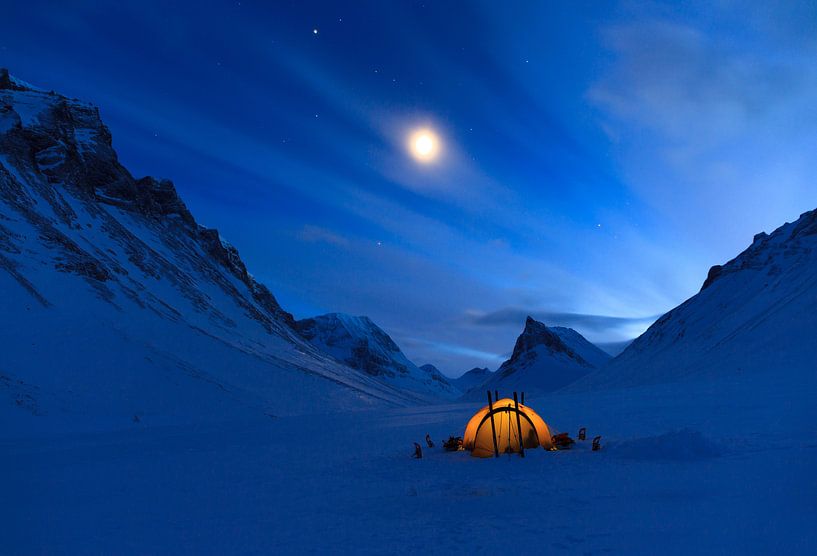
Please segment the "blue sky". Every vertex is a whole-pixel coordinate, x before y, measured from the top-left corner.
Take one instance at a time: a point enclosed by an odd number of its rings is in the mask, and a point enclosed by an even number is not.
[[[188,3],[31,2],[5,6],[0,62],[23,80],[98,104],[123,162],[134,174],[171,178],[200,223],[217,228],[238,249],[252,271],[297,318],[333,311],[368,315],[390,333],[417,364],[431,362],[453,376],[475,365],[496,367],[510,351],[528,313],[552,325],[570,325],[597,342],[615,342],[636,336],[657,316],[697,292],[710,266],[727,261],[749,244],[754,233],[770,230],[817,206],[817,102],[817,10],[808,4],[708,2],[704,3],[600,3],[480,2],[238,2]],[[442,152],[433,164],[418,164],[405,149],[408,133],[425,125],[441,136]]]

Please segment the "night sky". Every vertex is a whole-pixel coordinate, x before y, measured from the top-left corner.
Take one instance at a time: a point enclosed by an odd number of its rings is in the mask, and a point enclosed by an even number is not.
[[[656,317],[697,292],[711,265],[725,262],[751,243],[754,233],[770,230],[817,206],[817,10],[805,4],[708,2],[682,4],[499,2],[259,2],[87,2],[19,2],[3,5],[0,64],[25,81],[98,104],[123,162],[134,174],[171,178],[199,222],[218,229],[240,252],[252,272],[299,318],[332,311],[369,316],[391,334],[417,364],[431,362],[454,377],[475,365],[495,367],[508,355],[528,313],[551,325],[570,325],[600,344],[636,337]],[[418,161],[407,147],[411,132],[432,129],[440,149],[433,161]]]

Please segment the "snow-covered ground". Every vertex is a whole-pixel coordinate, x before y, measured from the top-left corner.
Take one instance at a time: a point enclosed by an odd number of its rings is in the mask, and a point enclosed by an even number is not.
[[[521,553],[646,554],[814,554],[817,549],[817,413],[813,399],[813,381],[799,390],[784,382],[728,382],[722,381],[554,395],[527,400],[555,429],[574,432],[587,425],[588,441],[567,452],[527,451],[527,457],[472,458],[466,453],[445,453],[438,445],[450,434],[461,434],[469,416],[479,407],[471,404],[348,412],[327,416],[291,417],[190,426],[153,426],[141,422],[121,430],[50,436],[21,435],[18,430],[0,429],[0,475],[4,481],[0,520],[4,554],[329,553],[493,553],[498,550]],[[411,459],[412,444],[428,432],[438,443],[422,460]],[[592,453],[588,439],[597,433],[603,435],[603,450]]]
[[[526,458],[477,459],[433,448],[419,461],[411,458],[412,446],[429,432],[439,445],[450,435],[460,435],[485,392],[475,389],[472,404],[420,406],[447,384],[409,362],[387,335],[367,319],[333,318],[347,323],[307,333],[248,272],[238,254],[213,231],[197,224],[169,182],[135,178],[117,163],[108,131],[92,106],[24,87],[0,73],[0,213],[0,554],[138,554],[482,552],[672,554],[686,553],[817,554],[817,319],[817,210],[754,240],[749,249],[725,265],[714,267],[701,292],[661,318],[613,362],[573,331],[547,327],[530,319],[508,362],[485,385],[506,395],[513,389],[526,390],[526,402],[558,432],[588,427],[588,441],[567,452],[529,451]],[[589,451],[589,437],[603,435],[603,451]]]

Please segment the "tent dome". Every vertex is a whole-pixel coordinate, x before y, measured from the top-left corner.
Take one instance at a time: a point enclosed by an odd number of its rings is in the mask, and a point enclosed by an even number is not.
[[[522,404],[518,404],[519,426],[517,422],[517,412],[514,400],[509,398],[504,398],[492,403],[493,412],[488,404],[478,411],[468,422],[463,438],[463,448],[469,451],[476,457],[492,457],[494,453],[494,444],[491,419],[493,415],[493,431],[495,431],[498,451],[502,453],[515,453],[520,451],[519,433],[517,429],[521,428],[522,445],[527,449],[541,446],[549,450],[553,448],[550,429],[541,417],[530,408]]]

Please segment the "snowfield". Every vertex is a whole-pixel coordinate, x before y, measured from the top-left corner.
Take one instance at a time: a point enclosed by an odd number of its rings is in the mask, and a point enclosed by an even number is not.
[[[0,472],[6,481],[2,508],[3,548],[17,554],[115,553],[119,554],[320,553],[495,553],[499,547],[519,553],[646,554],[814,554],[817,549],[817,411],[811,399],[779,381],[764,384],[718,381],[546,396],[527,401],[552,427],[573,433],[581,426],[588,426],[588,440],[570,451],[529,450],[524,457],[504,455],[498,459],[471,458],[467,452],[446,453],[438,446],[450,434],[459,434],[478,405],[468,404],[380,410],[228,422],[198,426],[154,426],[145,421],[120,430],[35,437],[4,429],[0,448]],[[422,460],[411,459],[412,441],[421,442],[427,431],[438,443]],[[601,452],[590,452],[589,438],[603,434]]]
[[[574,331],[528,320],[511,357],[495,374],[484,373],[484,386],[466,392],[467,404],[450,402],[460,391],[431,366],[416,367],[378,325],[366,318],[332,314],[296,322],[249,272],[237,252],[214,230],[198,225],[169,181],[135,177],[119,164],[108,132],[94,106],[29,87],[0,69],[0,496],[0,554],[197,554],[408,553],[817,554],[817,210],[756,239],[744,253],[711,271],[700,293],[662,317],[613,361]],[[554,431],[575,432],[587,426],[589,438],[571,450],[479,459],[439,448],[448,435],[462,435],[468,419],[483,405],[487,387],[508,395],[515,388]],[[438,444],[419,461],[410,456],[428,432]],[[594,435],[602,435],[603,450],[593,453],[588,446]]]

